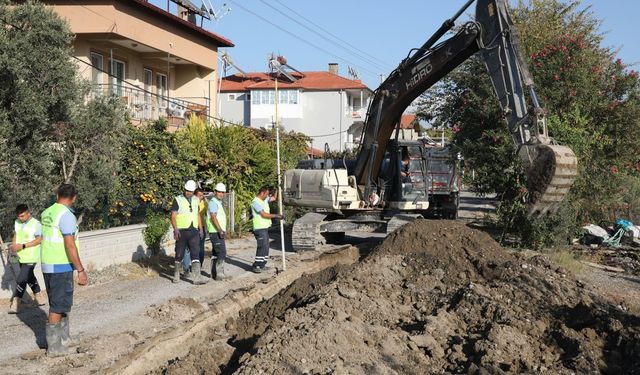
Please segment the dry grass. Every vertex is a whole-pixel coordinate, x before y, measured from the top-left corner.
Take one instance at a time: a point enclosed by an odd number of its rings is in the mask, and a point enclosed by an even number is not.
[[[575,275],[579,273],[584,270],[585,265],[580,262],[581,259],[579,254],[565,249],[560,249],[556,251],[550,252],[546,254],[553,263],[562,268]]]

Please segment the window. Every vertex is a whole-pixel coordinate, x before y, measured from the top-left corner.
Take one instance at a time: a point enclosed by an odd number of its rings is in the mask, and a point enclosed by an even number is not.
[[[253,95],[247,94],[247,100],[251,100],[252,104],[256,105],[263,104],[275,104],[275,90],[261,90],[259,91],[254,91]],[[278,104],[298,104],[298,90],[278,90]]]
[[[109,59],[109,64],[110,86],[112,92],[119,96],[123,96],[123,84],[125,77],[125,63],[121,61],[117,60],[113,60]]]
[[[91,81],[94,88],[96,92],[100,92],[100,86],[103,82],[103,74],[104,68],[103,63],[104,63],[102,55],[97,53],[91,52],[90,56],[92,68],[91,75]]]
[[[158,73],[156,75],[156,86],[157,94],[159,98],[159,107],[166,108],[168,104],[167,100],[168,98],[168,86],[167,75]]]
[[[235,101],[236,99],[236,94],[228,94],[228,101]]]
[[[153,87],[153,72],[149,69],[144,68],[144,73],[144,104],[145,104],[144,108],[144,112],[145,118],[151,118],[151,107],[152,103],[151,98]]]
[[[275,91],[269,91],[267,92],[268,96],[268,104],[275,104]]]
[[[153,72],[149,69],[144,68],[144,90],[150,92],[152,91],[153,79]]]
[[[298,91],[296,90],[287,90],[288,92],[288,104],[298,104]]]

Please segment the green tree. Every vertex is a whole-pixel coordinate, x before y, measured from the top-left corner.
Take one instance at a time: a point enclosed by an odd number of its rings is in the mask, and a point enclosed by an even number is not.
[[[4,228],[12,221],[14,206],[21,201],[27,203],[37,212],[50,202],[54,188],[60,181],[55,176],[55,166],[53,160],[54,144],[50,141],[52,125],[70,120],[70,110],[79,98],[75,66],[70,60],[70,50],[73,37],[65,22],[40,3],[30,1],[10,6],[5,0],[0,5],[0,19],[2,23],[0,30],[0,151],[2,155],[0,162],[0,204],[1,221]]]
[[[124,224],[142,221],[146,210],[160,211],[168,212],[174,197],[182,192],[185,181],[196,178],[196,169],[192,158],[187,149],[181,147],[175,134],[166,131],[167,123],[165,118],[138,128],[129,125],[127,141],[122,147],[122,160],[117,186],[112,192],[110,199],[111,208],[109,212],[115,224]]]
[[[56,143],[54,159],[58,168],[58,175],[62,177],[63,182],[74,184],[81,193],[75,207],[80,213],[79,222],[81,223],[84,216],[92,211],[106,208],[109,194],[116,188],[120,169],[123,144],[128,140],[128,126],[126,109],[119,98],[113,94],[108,96],[99,96],[85,103],[78,103],[74,109],[69,122],[58,124],[54,133]],[[103,218],[99,217],[91,221],[88,226],[100,226]]]

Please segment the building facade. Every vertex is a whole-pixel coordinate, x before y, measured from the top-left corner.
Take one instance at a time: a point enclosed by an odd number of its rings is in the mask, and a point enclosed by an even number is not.
[[[92,83],[92,95],[117,94],[129,108],[134,122],[144,122],[166,117],[173,128],[180,126],[191,113],[206,117],[216,115],[217,63],[219,47],[233,47],[232,41],[197,26],[187,12],[173,14],[144,0],[50,0],[44,2],[69,23],[71,30],[76,36],[73,47],[81,75]]]
[[[323,150],[327,143],[332,151],[344,150],[353,144],[346,131],[356,122],[363,122],[365,117],[372,91],[360,81],[339,76],[336,64],[330,64],[331,71],[317,72],[293,72],[289,74],[294,80],[281,75],[277,78],[278,90],[277,98],[278,104],[278,115],[281,125],[285,130],[300,132],[310,136],[312,140],[311,148]],[[221,79],[220,94],[220,117],[230,122],[260,128],[271,128],[275,122],[276,84],[276,74],[255,72],[228,76]]]

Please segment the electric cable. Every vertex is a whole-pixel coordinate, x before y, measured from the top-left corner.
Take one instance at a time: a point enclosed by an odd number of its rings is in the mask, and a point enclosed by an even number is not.
[[[230,0],[234,5],[249,13],[263,21],[269,24],[290,36],[314,48],[346,63],[358,67],[372,76],[370,77],[378,77],[378,74],[367,68],[366,68],[359,64],[356,64],[325,49],[307,40],[272,22],[260,15],[243,6],[236,1]]]
[[[292,17],[281,10],[275,7],[264,0],[259,1],[289,19],[306,29],[322,38],[328,42],[340,48],[358,58],[364,61],[378,69],[388,70],[386,67],[366,57],[354,52],[352,48],[348,48],[342,45],[336,43],[329,38],[317,31],[311,28],[293,17]]]
[[[280,1],[281,0],[274,0],[278,3],[299,17],[308,22],[317,28],[322,31],[351,48],[377,61],[385,67],[385,70],[389,70],[393,67],[386,62],[362,50],[350,43],[332,33],[301,14]]]

